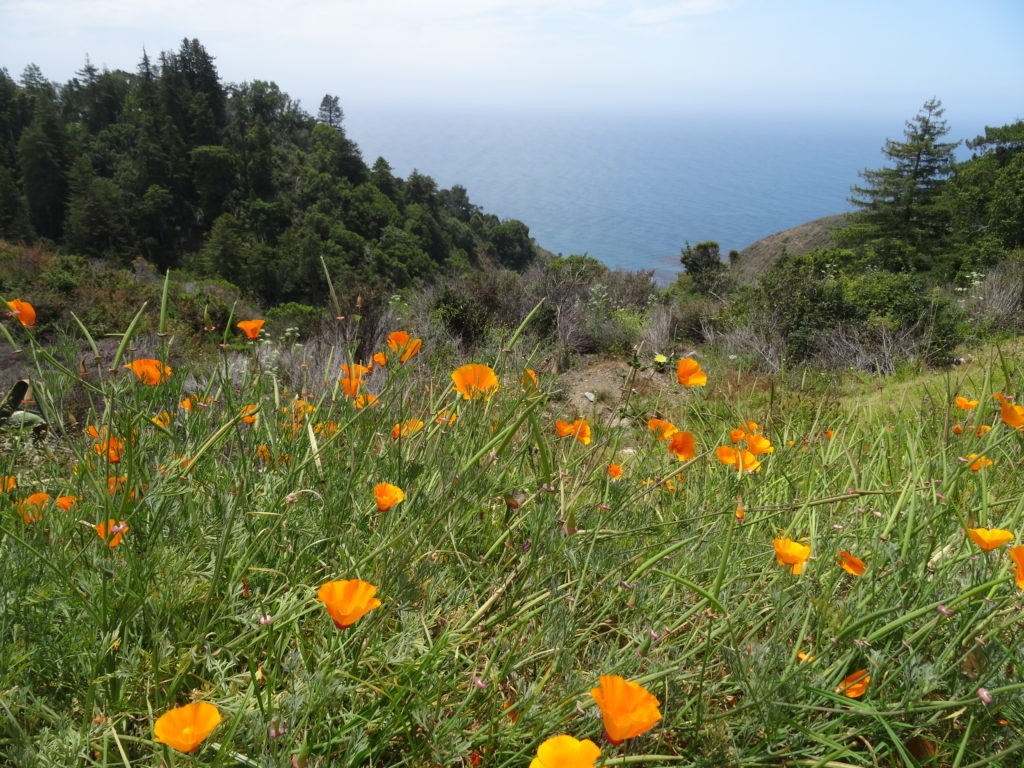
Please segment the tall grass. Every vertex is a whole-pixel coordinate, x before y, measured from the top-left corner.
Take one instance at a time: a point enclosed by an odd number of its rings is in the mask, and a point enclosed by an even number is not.
[[[531,360],[513,337],[490,360],[501,386],[491,399],[463,399],[452,389],[451,366],[432,368],[429,348],[401,365],[394,357],[367,376],[362,391],[378,395],[377,406],[358,409],[336,382],[354,344],[313,360],[292,349],[285,371],[263,345],[232,340],[215,367],[192,370],[168,337],[140,340],[126,332],[117,358],[86,373],[20,328],[11,332],[36,362],[38,396],[54,423],[48,440],[5,429],[0,474],[17,478],[0,519],[0,760],[15,766],[355,766],[528,765],[541,741],[562,732],[601,743],[603,764],[731,766],[1016,765],[1024,757],[1021,600],[1006,545],[986,554],[967,537],[966,527],[1004,528],[1024,536],[1023,434],[1001,423],[992,391],[1024,395],[1020,360],[995,360],[969,381],[936,375],[929,394],[895,409],[825,408],[805,395],[779,388],[752,405],[711,368],[708,386],[629,400],[616,418],[570,413],[549,397],[559,382],[541,375],[539,391],[519,383]],[[663,719],[653,730],[618,747],[603,741],[600,716],[589,691],[605,673],[639,681],[662,701]],[[225,719],[197,751],[185,756],[153,741],[153,723],[160,714],[195,699],[216,704]],[[325,581],[355,578],[376,584],[382,605],[345,630],[337,631],[315,594]],[[756,420],[775,446],[758,472],[743,474],[718,462],[714,451],[744,419]],[[698,456],[682,463],[645,426],[655,414],[697,435]],[[148,387],[125,368],[136,345],[174,368],[168,381]],[[782,535],[811,544],[812,558],[799,576],[776,563],[772,540]],[[78,499],[67,513],[48,501],[39,520],[26,522],[19,504],[35,491]],[[592,442],[555,437],[554,420],[591,419]],[[382,513],[374,503],[373,486],[381,481],[403,487],[406,500]],[[866,693],[855,700],[836,690],[846,676],[863,668],[872,676]],[[92,526],[108,520],[128,524],[119,546],[109,547]],[[868,571],[856,578],[835,564],[839,549],[864,559]],[[126,445],[119,463],[94,450],[100,439],[117,436]],[[958,393],[982,400],[976,411],[960,412],[951,404]],[[391,428],[410,420],[423,420],[422,429],[394,440]],[[979,472],[960,459],[973,452],[994,461]],[[241,420],[246,405],[258,406],[253,424]],[[613,461],[624,468],[618,481],[606,472]]]

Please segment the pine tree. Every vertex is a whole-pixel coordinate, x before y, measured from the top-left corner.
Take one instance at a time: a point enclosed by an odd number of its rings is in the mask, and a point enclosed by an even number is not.
[[[866,184],[854,187],[849,201],[861,209],[850,216],[850,227],[837,233],[839,244],[846,246],[862,246],[872,251],[879,266],[895,270],[928,268],[928,258],[938,254],[949,228],[949,213],[941,204],[941,183],[952,173],[955,148],[961,143],[939,141],[950,132],[946,122],[941,119],[944,111],[939,100],[931,98],[905,127],[905,142],[887,140],[882,152],[892,165],[876,170],[865,170],[860,173]]]

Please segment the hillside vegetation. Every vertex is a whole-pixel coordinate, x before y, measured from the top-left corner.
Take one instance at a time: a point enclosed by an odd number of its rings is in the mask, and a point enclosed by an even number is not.
[[[874,388],[820,374],[742,381],[725,365],[686,358],[628,372],[620,390],[579,409],[564,400],[558,378],[540,372],[526,334],[540,310],[485,357],[459,358],[399,327],[362,357],[358,319],[349,318],[330,347],[265,341],[262,320],[245,316],[206,365],[192,361],[168,332],[174,297],[147,313],[152,335],[125,328],[116,347],[79,369],[69,341],[43,346],[36,337],[34,308],[18,302],[10,338],[34,366],[34,404],[52,423],[49,437],[23,418],[0,427],[0,600],[0,762],[21,766],[305,766],[559,766],[557,754],[575,754],[572,765],[843,766],[864,764],[974,768],[1017,762],[1024,747],[1024,660],[1017,634],[1024,590],[1024,412],[1021,359],[995,352],[959,374],[931,373],[911,395],[858,409]]]

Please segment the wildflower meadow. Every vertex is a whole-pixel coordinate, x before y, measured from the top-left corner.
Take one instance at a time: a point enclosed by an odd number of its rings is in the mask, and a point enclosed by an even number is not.
[[[106,353],[83,324],[51,344],[39,343],[30,297],[5,297],[4,340],[31,364],[32,396],[50,429],[0,424],[0,764],[15,766],[362,766],[554,768],[625,765],[744,766],[1011,766],[1024,761],[1024,621],[1024,366],[1018,353],[992,348],[965,369],[933,372],[901,388],[855,381],[828,393],[792,374],[741,386],[722,360],[683,353],[659,361],[664,387],[642,395],[632,386],[639,359],[614,400],[581,410],[560,396],[560,380],[523,341],[522,326],[472,361],[437,355],[412,327],[364,340],[350,317],[330,348],[276,355],[259,318],[237,318],[211,335],[209,358],[189,360],[166,328],[167,292],[151,335],[130,324]]]

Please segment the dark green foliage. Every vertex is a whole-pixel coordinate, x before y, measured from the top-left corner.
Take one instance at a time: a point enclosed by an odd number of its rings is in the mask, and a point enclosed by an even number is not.
[[[903,143],[887,139],[883,152],[891,165],[882,169],[861,171],[866,186],[855,186],[850,201],[861,210],[851,217],[851,226],[839,233],[844,245],[860,245],[872,249],[878,266],[887,269],[927,269],[937,252],[936,245],[949,228],[949,211],[941,202],[941,184],[953,172],[954,152],[960,142],[941,142],[950,129],[942,118],[944,111],[937,99],[926,101],[919,113],[906,124]]]
[[[32,225],[40,235],[56,239],[61,235],[67,192],[66,174],[68,165],[66,133],[53,103],[39,94],[34,99],[32,119],[18,140],[17,158],[21,173],[22,184]]]
[[[177,51],[165,51],[152,58],[145,52],[135,72],[100,70],[87,60],[74,79],[61,86],[47,81],[37,66],[29,65],[18,83],[0,70],[0,236],[15,239],[46,236],[72,252],[125,264],[138,255],[162,269],[186,267],[237,283],[250,295],[271,304],[287,301],[318,302],[327,297],[322,258],[340,281],[338,291],[396,290],[469,268],[489,250],[501,264],[523,269],[533,258],[526,226],[483,214],[461,186],[442,191],[431,176],[415,171],[404,182],[381,157],[368,169],[357,145],[345,135],[339,97],[326,94],[313,118],[273,82],[257,80],[224,86],[211,56],[196,39],[184,39]]]
[[[491,254],[501,266],[511,269],[520,270],[528,266],[534,258],[535,254],[534,247],[529,235],[529,228],[522,222],[514,219],[510,219],[491,227],[487,234],[489,249]]]
[[[852,250],[826,249],[799,255],[783,254],[760,280],[754,302],[762,322],[769,323],[785,342],[787,358],[792,362],[832,356],[828,346],[838,344],[872,346],[876,344],[903,345],[899,352],[916,353],[932,364],[944,364],[950,360],[954,349],[966,336],[965,315],[948,296],[937,289],[932,289],[923,275],[889,272],[866,267]]]
[[[727,265],[721,261],[719,243],[712,241],[706,241],[692,246],[687,242],[681,253],[680,260],[691,282],[692,287],[697,293],[706,295],[720,293],[724,287],[727,279]]]

